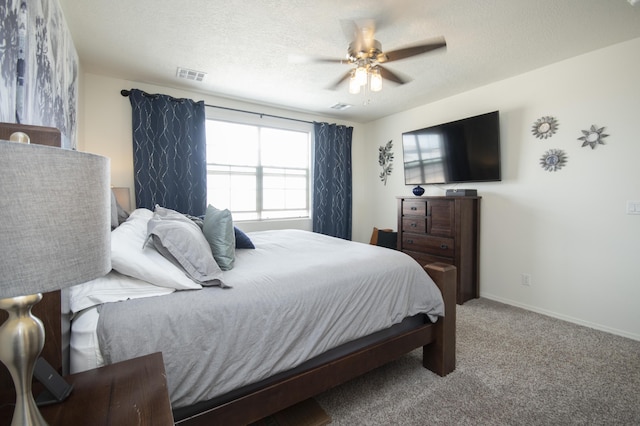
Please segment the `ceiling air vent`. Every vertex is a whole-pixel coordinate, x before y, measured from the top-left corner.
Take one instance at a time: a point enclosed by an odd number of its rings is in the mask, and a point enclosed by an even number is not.
[[[329,108],[335,109],[340,111],[345,110],[351,107],[352,105],[341,103],[337,103],[333,105]]]
[[[201,82],[205,77],[207,73],[199,71],[192,70],[184,68],[178,67],[176,75],[177,77],[189,80]]]

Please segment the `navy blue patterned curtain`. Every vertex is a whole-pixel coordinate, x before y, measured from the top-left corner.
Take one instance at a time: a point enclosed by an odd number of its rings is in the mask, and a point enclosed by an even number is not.
[[[157,204],[180,212],[197,216],[206,214],[206,151],[205,106],[203,101],[196,102],[188,99],[178,99],[158,94],[151,95],[136,89],[131,89],[129,97],[132,108],[135,194],[137,207],[152,209]]]
[[[319,233],[350,240],[352,235],[352,163],[351,152],[353,128],[340,125],[315,122],[314,131],[313,220],[313,231]]]

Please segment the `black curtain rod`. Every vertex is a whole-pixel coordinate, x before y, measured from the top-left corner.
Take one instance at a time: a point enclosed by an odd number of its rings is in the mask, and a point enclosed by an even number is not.
[[[256,112],[238,109],[220,106],[215,105],[205,104],[206,107],[216,108],[231,111],[249,114],[258,115],[261,117],[259,118],[266,117],[288,120],[310,124],[314,123],[311,121],[304,120],[287,117]],[[122,89],[120,93],[124,97],[128,97],[131,91]],[[158,95],[152,95],[142,92],[147,96],[153,97]]]

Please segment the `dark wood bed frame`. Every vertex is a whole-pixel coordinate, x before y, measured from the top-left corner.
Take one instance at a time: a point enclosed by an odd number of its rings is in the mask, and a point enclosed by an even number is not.
[[[348,381],[423,346],[423,366],[442,377],[455,370],[456,312],[456,267],[442,263],[435,263],[424,266],[427,272],[436,283],[442,293],[445,304],[445,317],[432,324],[428,322],[423,325],[305,371],[287,376],[271,384],[214,407],[204,409],[196,414],[177,420],[175,424],[188,426],[217,424],[232,425],[245,425],[265,417]],[[70,329],[68,305],[61,291],[44,294],[43,300],[32,309],[45,325],[46,340],[42,355],[52,366],[62,373],[67,373]],[[15,399],[12,380],[5,366],[0,364],[0,400]],[[34,382],[34,394],[41,389]],[[5,320],[0,314],[0,323]],[[33,144],[34,135],[30,134]],[[3,127],[0,122],[0,134]]]

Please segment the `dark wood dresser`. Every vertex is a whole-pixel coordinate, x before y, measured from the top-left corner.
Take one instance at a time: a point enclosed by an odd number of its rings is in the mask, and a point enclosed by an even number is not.
[[[398,197],[398,249],[408,254],[422,265],[435,262],[441,262],[457,266],[457,303],[462,304],[468,300],[479,297],[479,246],[480,224],[480,197],[461,197]]]

